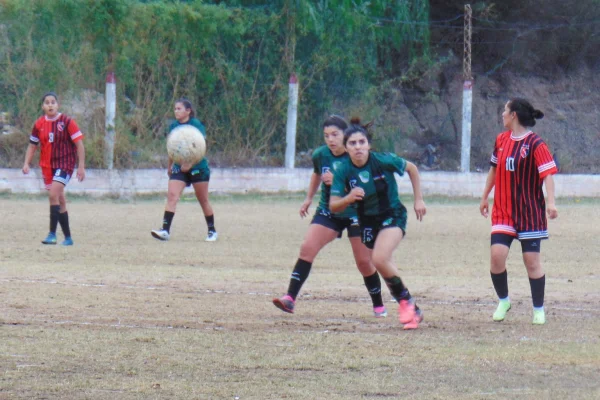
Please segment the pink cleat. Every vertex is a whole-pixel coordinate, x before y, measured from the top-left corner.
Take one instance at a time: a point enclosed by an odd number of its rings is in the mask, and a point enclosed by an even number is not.
[[[415,306],[414,301],[412,297],[408,300],[400,300],[398,310],[399,319],[400,323],[405,324],[409,323],[414,320],[415,314]]]
[[[423,314],[421,310],[417,309],[414,316],[413,320],[408,323],[404,324],[403,330],[412,330],[417,329],[420,323],[423,319]]]
[[[384,305],[380,307],[374,307],[373,309],[374,317],[377,318],[383,318],[387,317],[387,311]]]
[[[290,296],[289,295],[285,295],[284,297],[278,298],[273,299],[273,304],[278,308],[285,312],[290,313],[294,313],[294,309],[295,303],[294,299]]]

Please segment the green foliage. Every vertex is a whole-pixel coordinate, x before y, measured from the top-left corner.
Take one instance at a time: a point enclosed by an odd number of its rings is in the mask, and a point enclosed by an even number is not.
[[[26,132],[40,113],[40,96],[50,89],[62,93],[87,89],[103,93],[106,73],[115,70],[118,84],[118,117],[115,161],[119,167],[127,167],[165,162],[148,152],[161,152],[174,101],[182,95],[190,99],[207,127],[210,154],[213,160],[231,165],[244,158],[246,164],[282,164],[289,75],[295,72],[299,77],[302,96],[298,130],[299,151],[321,144],[320,122],[331,111],[349,112],[356,99],[344,99],[349,94],[365,91],[367,98],[387,74],[397,72],[399,66],[415,57],[427,57],[427,34],[428,2],[424,0],[414,2],[341,0],[213,1],[59,0],[0,0],[0,38],[8,44],[0,52],[0,109],[11,112],[19,129]],[[102,167],[103,124],[95,119],[87,124],[88,166]],[[407,22],[397,26],[394,20]]]

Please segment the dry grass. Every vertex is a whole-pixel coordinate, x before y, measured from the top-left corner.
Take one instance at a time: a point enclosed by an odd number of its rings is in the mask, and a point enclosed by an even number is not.
[[[189,202],[180,203],[169,243],[156,242],[149,233],[161,220],[163,201],[152,200],[132,203],[74,201],[69,205],[75,244],[73,248],[45,247],[38,243],[46,232],[48,208],[44,199],[1,198],[2,228],[0,235],[0,399],[396,399],[521,399],[566,398],[589,399],[600,398],[600,275],[598,271],[600,224],[597,202],[561,205],[559,219],[551,223],[552,239],[543,243],[543,257],[547,275],[547,326],[532,327],[529,286],[517,243],[510,256],[509,282],[514,305],[505,323],[493,323],[494,295],[488,271],[489,222],[478,216],[477,202],[431,203],[425,223],[409,220],[409,234],[395,255],[404,279],[427,315],[419,331],[403,332],[393,314],[383,321],[372,318],[369,297],[355,268],[346,238],[334,243],[319,255],[293,315],[282,313],[271,304],[271,298],[284,292],[308,222],[297,218],[298,200],[217,200],[214,205],[220,237],[217,243],[204,243],[205,225],[199,205]],[[387,308],[395,310],[386,288]]]

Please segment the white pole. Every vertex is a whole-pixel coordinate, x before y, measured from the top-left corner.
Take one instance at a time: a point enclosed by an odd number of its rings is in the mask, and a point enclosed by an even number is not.
[[[105,152],[104,156],[107,169],[112,170],[114,163],[115,124],[116,106],[116,81],[114,72],[109,72],[106,77],[105,111]]]
[[[462,117],[462,132],[461,155],[461,172],[470,172],[470,161],[471,139],[472,108],[472,88],[473,82],[470,80],[465,80],[463,87]]]
[[[298,82],[295,74],[292,74],[289,81],[289,93],[287,117],[286,134],[285,168],[293,169],[295,164],[296,142],[297,115],[298,101]]]

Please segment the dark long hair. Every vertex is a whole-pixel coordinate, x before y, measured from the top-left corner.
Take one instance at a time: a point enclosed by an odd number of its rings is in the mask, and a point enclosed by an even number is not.
[[[334,126],[338,128],[343,132],[347,129],[348,125],[345,119],[342,117],[338,115],[334,114],[331,114],[323,123],[322,128],[324,128],[330,126]]]
[[[56,93],[52,91],[49,91],[44,94],[41,99],[41,103],[39,104],[43,105],[44,102],[47,97],[51,96],[55,98],[58,103],[58,97]]]
[[[528,100],[521,98],[516,98],[509,100],[508,106],[510,111],[516,113],[519,122],[522,126],[527,127],[533,127],[536,123],[536,119],[541,119],[545,116],[543,112],[534,108]]]
[[[367,139],[370,145],[372,141],[372,136],[371,129],[374,124],[374,121],[371,121],[363,125],[359,117],[352,117],[350,123],[348,127],[344,132],[344,146],[346,146],[347,141],[350,136],[355,133],[359,132],[364,134]]]

